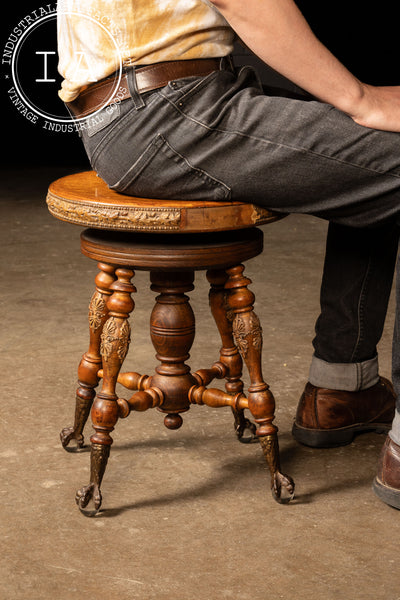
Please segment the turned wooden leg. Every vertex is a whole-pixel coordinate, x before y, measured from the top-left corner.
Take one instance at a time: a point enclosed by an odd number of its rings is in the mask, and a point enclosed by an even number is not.
[[[100,340],[103,326],[108,317],[107,300],[112,293],[110,286],[115,280],[114,272],[115,268],[109,264],[98,263],[99,272],[95,279],[96,288],[89,306],[89,322],[90,338],[88,351],[83,355],[78,368],[78,387],[76,393],[75,420],[73,426],[64,428],[60,434],[61,442],[64,448],[69,451],[76,451],[84,446],[83,430],[89,415],[99,380],[97,373],[101,367]],[[75,445],[68,446],[71,441],[75,441]]]
[[[228,302],[235,315],[233,321],[233,335],[236,344],[249,372],[250,384],[248,391],[248,407],[257,425],[256,434],[260,440],[261,445],[271,473],[271,486],[274,498],[279,502],[288,502],[294,496],[294,482],[290,477],[281,473],[280,468],[279,451],[277,433],[278,429],[273,423],[275,408],[275,400],[268,386],[263,379],[261,363],[262,339],[262,331],[259,320],[253,309],[255,296],[247,287],[252,281],[243,275],[244,265],[239,265],[226,270],[229,278],[224,287],[229,291]]]
[[[135,275],[131,269],[117,268],[116,272],[117,280],[109,286],[113,293],[107,302],[107,306],[109,317],[104,325],[101,337],[100,353],[102,358],[103,372],[102,387],[93,404],[91,412],[92,421],[95,432],[91,438],[91,472],[89,485],[77,491],[76,501],[80,509],[85,509],[92,498],[96,512],[100,508],[102,500],[100,487],[107,463],[110,451],[110,447],[113,441],[111,435],[119,416],[118,398],[115,392],[119,372],[128,350],[130,339],[130,326],[127,320],[134,307],[134,303],[131,297],[131,293],[136,291],[130,280]],[[86,513],[91,514],[92,510]]]
[[[152,282],[151,289],[159,293],[151,315],[150,326],[151,339],[156,352],[156,358],[160,361],[160,365],[155,368],[156,373],[151,378],[151,386],[161,390],[164,396],[162,406],[158,409],[166,414],[164,421],[165,426],[170,429],[178,429],[182,424],[181,413],[189,409],[188,391],[197,381],[190,372],[190,368],[185,362],[190,356],[189,352],[193,343],[195,334],[195,318],[186,292],[193,290],[194,272],[166,272],[152,271],[150,277]]]
[[[227,302],[227,293],[225,289],[225,285],[228,279],[228,275],[225,270],[209,270],[207,273],[207,278],[210,284],[209,300],[211,311],[219,331],[222,343],[222,347],[220,351],[220,362],[227,367],[226,381],[225,388],[227,392],[233,395],[243,392],[243,381],[241,380],[242,370],[242,360],[237,347],[234,342],[232,326],[233,314]],[[244,416],[244,410],[231,407],[234,418],[234,425],[237,437],[243,443],[249,443],[256,439],[255,435],[256,427],[251,421]]]

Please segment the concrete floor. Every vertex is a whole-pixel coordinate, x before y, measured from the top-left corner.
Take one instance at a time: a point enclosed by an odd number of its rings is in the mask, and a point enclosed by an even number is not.
[[[165,429],[158,411],[136,414],[118,423],[103,486],[103,512],[91,519],[82,516],[74,502],[75,490],[89,481],[89,453],[70,454],[61,449],[58,436],[62,427],[72,424],[77,363],[87,347],[87,304],[92,293],[95,263],[79,255],[79,227],[57,221],[47,213],[45,198],[48,182],[65,173],[65,169],[19,170],[3,174],[0,205],[2,281],[1,289],[2,325],[0,344],[2,394],[1,443],[0,598],[6,600],[66,600],[89,598],[112,600],[215,600],[219,599],[262,600],[273,598],[304,600],[399,600],[400,594],[396,540],[400,534],[399,513],[380,502],[370,489],[383,437],[368,433],[342,449],[317,450],[301,447],[292,439],[290,429],[298,400],[307,379],[324,248],[325,223],[312,218],[293,216],[265,228],[265,251],[246,266],[257,298],[256,309],[264,328],[264,374],[275,394],[283,466],[296,479],[297,498],[287,506],[277,505],[270,496],[268,472],[258,444],[244,445],[235,440],[230,410],[193,407],[184,417],[184,426],[176,432]],[[148,338],[147,322],[154,295],[148,288],[148,274],[137,273],[136,307],[132,320],[132,343],[125,367],[150,374],[156,364]],[[218,357],[219,339],[207,307],[207,287],[201,272],[191,296],[199,328],[190,362],[194,369],[210,365]],[[380,349],[381,375],[390,375],[390,343],[393,313],[392,305]]]

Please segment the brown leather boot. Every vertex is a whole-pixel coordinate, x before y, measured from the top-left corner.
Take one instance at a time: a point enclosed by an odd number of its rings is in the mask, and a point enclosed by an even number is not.
[[[388,435],[381,452],[377,475],[373,484],[373,488],[377,496],[387,504],[400,510],[400,446],[393,441]]]
[[[381,376],[378,383],[367,389],[355,392],[342,391],[320,388],[308,382],[299,403],[292,432],[295,439],[304,445],[323,448],[345,445],[351,443],[356,434],[373,431],[379,433],[386,433],[390,428],[394,416],[395,406],[395,394],[391,382]]]

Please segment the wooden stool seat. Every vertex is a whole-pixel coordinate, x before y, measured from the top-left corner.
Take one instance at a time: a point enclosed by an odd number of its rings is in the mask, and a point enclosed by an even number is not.
[[[178,429],[183,423],[181,415],[194,404],[216,407],[231,406],[237,438],[243,442],[259,440],[271,473],[271,489],[276,500],[284,504],[293,497],[294,483],[290,477],[281,473],[280,467],[277,428],[273,423],[275,407],[274,398],[263,378],[261,365],[262,329],[253,308],[255,296],[247,287],[252,282],[244,274],[243,262],[260,254],[263,248],[263,233],[254,225],[274,221],[284,217],[248,203],[236,202],[185,202],[134,198],[113,192],[93,171],[62,177],[50,185],[47,200],[50,212],[56,217],[69,222],[90,227],[81,233],[81,252],[98,263],[99,272],[95,279],[95,290],[89,306],[90,349],[83,355],[79,366],[74,425],[63,429],[60,435],[63,447],[72,452],[84,446],[83,429],[90,413],[94,430],[91,440],[91,472],[89,484],[77,491],[76,500],[81,511],[87,514],[98,511],[102,501],[100,489],[112,442],[111,434],[119,418],[126,418],[132,410],[139,411],[155,408],[165,414],[164,425],[170,429]],[[152,375],[120,371],[130,344],[129,316],[134,308],[132,279],[137,269],[150,271],[151,290],[158,293],[150,318],[150,335],[159,363]],[[195,336],[195,317],[186,294],[194,289],[195,270],[205,270],[210,284],[209,302],[222,342],[218,360],[209,367],[193,372],[186,362]],[[117,382],[135,393],[128,399],[120,398],[116,393]],[[250,382],[247,393],[243,393],[242,368],[244,362],[248,370]],[[225,391],[208,386],[216,378],[225,380]],[[254,423],[243,415],[247,408],[251,413]],[[97,395],[95,390],[101,380],[101,388]]]
[[[184,201],[137,198],[120,194],[108,188],[104,181],[91,171],[71,175],[58,179],[49,186],[47,201],[49,211],[57,218],[71,223],[104,230],[144,231],[158,233],[200,233],[241,229],[269,223],[280,219],[285,215],[273,212],[252,203],[223,201],[219,202],[207,201]]]

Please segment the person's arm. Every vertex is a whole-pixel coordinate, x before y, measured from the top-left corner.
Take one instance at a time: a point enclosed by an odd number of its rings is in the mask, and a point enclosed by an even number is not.
[[[293,0],[211,0],[212,4],[217,8],[244,42],[256,55],[281,74],[317,98],[332,105],[346,113],[359,124],[369,127],[394,131],[400,131],[400,86],[374,87],[359,81],[315,36]]]

